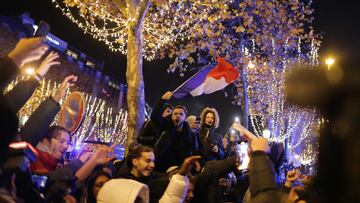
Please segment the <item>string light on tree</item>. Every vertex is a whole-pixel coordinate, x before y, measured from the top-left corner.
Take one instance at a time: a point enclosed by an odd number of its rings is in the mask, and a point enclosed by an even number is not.
[[[165,46],[167,43],[179,40],[182,41],[188,39],[196,24],[200,24],[206,18],[212,7],[232,3],[232,1],[219,0],[207,1],[184,1],[176,0],[164,1],[156,0],[149,8],[150,15],[146,15],[143,26],[143,55],[148,60],[153,60],[157,54],[158,50]],[[88,33],[96,39],[105,43],[111,51],[119,51],[125,55],[127,52],[126,47],[127,43],[128,27],[136,20],[133,18],[129,18],[129,6],[122,1],[98,0],[90,0],[86,1],[74,0],[52,0],[56,7],[60,9],[64,15],[83,29],[84,33]],[[138,16],[141,7],[137,7],[136,12]],[[144,0],[138,2],[139,6]]]

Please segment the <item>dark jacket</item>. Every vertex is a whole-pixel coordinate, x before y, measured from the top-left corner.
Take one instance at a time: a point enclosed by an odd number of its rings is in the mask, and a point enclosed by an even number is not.
[[[162,110],[166,100],[160,100],[155,107],[151,116],[151,119],[158,130],[161,132],[159,140],[156,143],[154,149],[156,161],[155,170],[160,172],[164,172],[171,166],[180,166],[185,159],[186,158],[192,155],[193,149],[193,135],[191,130],[187,122],[183,121],[183,127],[182,131],[176,131],[176,128],[173,123],[170,116],[163,118],[161,110]]]
[[[30,143],[35,147],[36,147],[38,143],[42,140],[44,136],[54,119],[56,115],[60,110],[60,105],[54,100],[50,97],[46,99],[39,105],[39,106],[31,115],[20,132],[24,140]]]
[[[226,159],[218,161],[208,161],[205,165],[203,170],[200,174],[195,177],[196,178],[194,192],[194,197],[191,202],[194,203],[217,203],[222,202],[219,186],[219,179],[232,171],[236,170],[236,156],[233,156]]]
[[[277,185],[275,172],[272,163],[270,159],[265,152],[256,151],[252,153],[249,165],[249,177],[250,183],[251,203],[270,203],[287,202],[287,194],[280,191],[279,190]]]
[[[3,96],[3,92],[5,88],[16,75],[19,71],[19,69],[15,63],[11,59],[7,57],[2,57],[4,58],[0,58],[0,124],[1,122],[0,129],[0,152],[1,156],[0,157],[0,163],[6,159],[6,155],[8,151],[8,145],[13,139],[17,132],[18,124],[18,120],[16,116],[16,112],[11,109],[11,103],[7,102],[6,97]]]
[[[35,90],[39,85],[39,83],[35,78],[31,77],[30,79],[22,81],[16,84],[11,91],[7,92],[5,95],[6,100],[8,101],[11,107],[14,112],[18,112],[23,106],[30,98],[33,94]]]
[[[15,63],[9,58],[7,57],[2,57],[4,58],[0,58],[0,92],[2,93],[5,88],[10,82],[12,80],[13,80],[19,71],[19,69]]]
[[[222,141],[221,135],[216,133],[214,127],[210,128],[202,127],[199,131],[199,137],[198,135],[199,142],[199,146],[201,153],[201,154],[206,161],[217,160],[219,160],[225,158],[225,152]],[[212,149],[214,145],[218,145],[218,153],[213,152]]]
[[[145,145],[154,148],[155,145],[160,136],[160,134],[159,130],[153,123],[151,119],[145,121],[142,126],[140,130],[140,132],[137,138],[137,142],[143,145]]]

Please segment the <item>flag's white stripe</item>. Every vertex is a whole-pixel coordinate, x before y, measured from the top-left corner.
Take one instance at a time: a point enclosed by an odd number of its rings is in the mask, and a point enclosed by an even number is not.
[[[190,93],[193,97],[198,96],[204,94],[210,94],[214,92],[222,89],[226,87],[229,83],[226,83],[226,81],[224,77],[222,77],[218,80],[212,77],[207,77],[205,81],[199,86],[190,92]]]
[[[226,87],[229,83],[227,83],[224,77],[222,77],[218,80],[215,80],[217,79],[211,77],[207,77],[204,83],[203,90],[204,94],[210,94],[214,92],[222,89]]]
[[[195,90],[190,91],[190,94],[195,97],[196,96],[202,95],[203,94],[203,90],[204,84],[203,82],[201,85],[194,89]]]

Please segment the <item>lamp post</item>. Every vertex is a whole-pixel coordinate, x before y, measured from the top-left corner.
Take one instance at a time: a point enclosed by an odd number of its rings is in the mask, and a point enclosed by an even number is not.
[[[325,63],[327,64],[328,68],[328,70],[330,70],[332,65],[335,63],[335,59],[331,58],[327,58],[329,59],[326,59]]]

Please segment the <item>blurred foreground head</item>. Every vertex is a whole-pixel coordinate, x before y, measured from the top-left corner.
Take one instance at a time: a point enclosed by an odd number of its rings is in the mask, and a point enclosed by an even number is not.
[[[317,107],[320,111],[325,121],[321,129],[320,134],[319,146],[318,175],[315,181],[315,188],[321,202],[354,202],[360,199],[360,99],[360,70],[358,69],[335,66],[330,69],[321,66],[312,69],[304,68],[296,70],[287,77],[286,86],[286,93],[288,101],[304,107]]]

